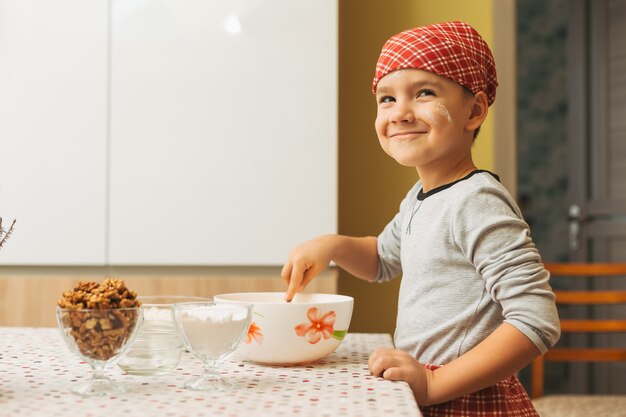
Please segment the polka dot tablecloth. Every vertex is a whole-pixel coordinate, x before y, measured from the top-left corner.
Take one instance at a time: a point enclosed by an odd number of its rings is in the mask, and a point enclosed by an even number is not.
[[[367,366],[368,357],[376,347],[392,346],[391,336],[384,334],[348,334],[340,347],[331,355],[311,365],[290,367],[265,366],[232,359],[222,366],[223,374],[239,383],[239,390],[217,394],[208,394],[183,388],[184,382],[190,378],[201,373],[201,364],[190,353],[185,353],[177,370],[169,375],[148,377],[125,375],[115,364],[107,367],[107,374],[113,379],[124,384],[128,392],[115,396],[83,398],[68,391],[72,385],[91,377],[91,368],[69,351],[56,328],[0,328],[0,417],[19,416],[35,417],[74,416],[90,417],[103,416],[157,416],[161,417],[240,416],[316,416],[391,416],[398,417],[421,416],[410,389],[406,383],[387,381],[370,375]]]

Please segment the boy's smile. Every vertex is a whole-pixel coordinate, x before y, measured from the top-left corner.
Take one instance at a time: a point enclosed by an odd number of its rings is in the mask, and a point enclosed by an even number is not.
[[[376,96],[378,110],[375,126],[382,149],[402,165],[416,167],[422,176],[422,171],[444,168],[451,169],[471,157],[471,148],[475,126],[472,122],[474,96],[465,92],[462,86],[449,79],[424,70],[414,69],[401,69],[391,73],[380,80],[377,87]]]
[[[388,136],[391,138],[400,140],[401,139],[411,139],[429,132],[426,130],[423,131],[398,131],[391,134]]]

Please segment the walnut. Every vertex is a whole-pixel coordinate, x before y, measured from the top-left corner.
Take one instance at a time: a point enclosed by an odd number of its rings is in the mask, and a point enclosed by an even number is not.
[[[107,360],[114,356],[127,341],[139,316],[139,310],[126,310],[126,308],[139,307],[141,304],[135,292],[128,290],[122,280],[106,278],[102,283],[90,282],[78,282],[73,290],[64,292],[62,298],[57,305],[65,310],[62,320],[74,339],[79,350],[84,356],[98,360]]]

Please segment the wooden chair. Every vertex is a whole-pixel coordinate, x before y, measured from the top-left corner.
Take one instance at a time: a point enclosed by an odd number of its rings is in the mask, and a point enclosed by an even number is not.
[[[626,396],[612,395],[551,395],[543,397],[544,381],[544,361],[591,362],[626,361],[626,345],[623,349],[594,347],[580,348],[554,348],[532,362],[532,393],[533,403],[542,417],[565,416],[569,417],[584,416],[600,417],[609,416],[626,416]],[[553,277],[626,277],[626,263],[615,264],[553,263],[546,263],[545,267]],[[626,291],[590,291],[555,291],[557,305],[571,304],[578,305],[593,305],[626,304]],[[596,320],[591,319],[579,320],[561,319],[561,333],[575,333],[626,332],[626,319]]]

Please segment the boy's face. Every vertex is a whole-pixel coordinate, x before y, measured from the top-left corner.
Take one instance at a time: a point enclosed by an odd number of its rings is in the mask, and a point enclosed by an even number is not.
[[[382,78],[378,83],[376,95],[378,110],[375,127],[382,148],[400,164],[419,168],[439,163],[450,163],[468,156],[471,151],[474,127],[469,123],[475,98],[465,92],[463,87],[447,78],[427,71],[415,69],[401,69],[393,72]]]

